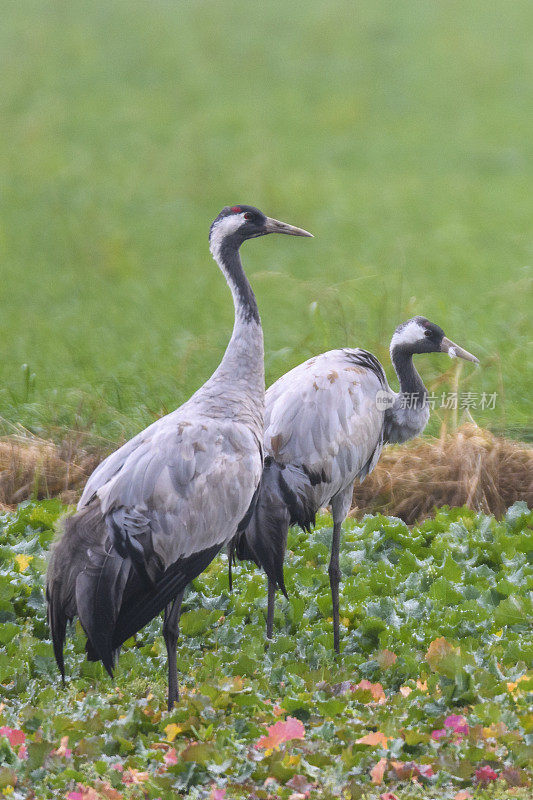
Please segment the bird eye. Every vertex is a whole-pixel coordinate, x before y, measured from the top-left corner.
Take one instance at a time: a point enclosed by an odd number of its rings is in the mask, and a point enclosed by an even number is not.
[[[244,215],[244,219],[248,220],[251,219],[252,216],[251,213],[247,212]]]
[[[428,329],[426,329],[425,331],[425,335],[428,339],[429,338],[432,336],[432,332]]]

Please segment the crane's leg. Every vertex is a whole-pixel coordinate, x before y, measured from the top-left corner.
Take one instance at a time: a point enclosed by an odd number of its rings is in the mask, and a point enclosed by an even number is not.
[[[267,628],[266,635],[268,640],[272,639],[273,635],[273,628],[275,604],[275,600],[276,584],[272,580],[268,579],[268,594],[267,617]]]
[[[336,653],[340,653],[339,610],[339,586],[341,576],[339,562],[340,540],[342,525],[349,511],[351,504],[353,492],[353,484],[352,482],[331,499],[331,505],[333,520],[333,531],[331,557],[329,567],[329,575],[332,598],[333,614],[334,638],[334,649]]]
[[[333,532],[331,556],[329,567],[329,575],[332,598],[333,616],[334,648],[336,654],[340,652],[339,614],[339,587],[341,574],[339,564],[340,539],[342,522],[334,522]]]
[[[164,614],[163,634],[165,641],[167,651],[168,671],[168,711],[172,710],[174,704],[179,701],[179,695],[177,669],[177,653],[176,651],[179,632],[179,623],[181,612],[181,608],[183,597],[182,591],[174,600],[166,606]]]

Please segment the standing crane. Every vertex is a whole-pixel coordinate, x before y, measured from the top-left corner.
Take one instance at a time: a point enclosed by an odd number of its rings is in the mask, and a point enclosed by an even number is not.
[[[477,363],[478,359],[445,337],[443,330],[423,317],[417,316],[400,325],[394,333],[390,347],[391,360],[400,384],[399,394],[390,389],[380,362],[370,353],[361,349],[340,349],[327,352],[310,359],[291,370],[272,385],[266,393],[264,446],[266,456],[256,504],[249,520],[232,545],[239,558],[253,560],[264,568],[268,577],[267,638],[272,637],[276,585],[286,594],[283,577],[283,564],[289,526],[296,524],[307,530],[314,524],[316,512],[324,505],[332,505],[333,533],[329,573],[333,611],[334,649],[339,653],[339,552],[341,527],[350,509],[355,479],[362,481],[375,467],[384,444],[403,442],[420,434],[429,421],[428,393],[413,363],[413,356],[417,354],[439,352]]]
[[[253,206],[224,207],[210,228],[210,251],[229,284],[236,310],[232,336],[221,362],[209,380],[181,407],[155,422],[104,460],[89,478],[75,515],[65,522],[64,533],[53,550],[47,573],[48,617],[56,660],[63,679],[65,675],[63,649],[67,622],[78,616],[87,638],[86,652],[89,660],[100,660],[111,677],[121,645],[166,607],[164,632],[169,660],[169,709],[177,699],[176,642],[172,614],[180,614],[175,601],[187,584],[198,575],[233,536],[249,508],[261,476],[264,399],[263,335],[255,297],[242,267],[239,251],[245,240],[273,233],[311,237],[306,231],[269,218]]]

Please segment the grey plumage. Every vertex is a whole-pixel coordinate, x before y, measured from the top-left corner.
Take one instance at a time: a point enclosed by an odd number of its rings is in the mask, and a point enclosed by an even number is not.
[[[370,470],[374,455],[377,462],[382,442],[383,414],[376,404],[377,391],[389,390],[384,373],[377,360],[369,361],[370,354],[357,348],[330,351],[310,359],[281,377],[266,393],[264,442],[265,452],[281,464],[298,465],[309,475],[315,508],[327,502],[363,471],[363,478]]]
[[[264,444],[266,459],[257,499],[250,521],[234,544],[237,557],[251,559],[263,567],[271,584],[278,585],[284,592],[283,567],[288,528],[295,524],[309,530],[320,507],[331,503],[335,524],[342,523],[350,507],[354,479],[362,480],[375,467],[383,445],[384,414],[376,405],[376,392],[389,389],[383,370],[372,354],[358,349],[345,349],[326,352],[310,359],[284,375],[269,388],[266,394]],[[272,624],[272,608],[267,622],[270,634]]]
[[[314,523],[314,516],[320,507],[330,504],[333,518],[332,554],[329,569],[333,602],[334,640],[335,650],[339,649],[338,589],[340,578],[338,558],[341,525],[350,510],[354,480],[362,480],[375,468],[385,443],[404,441],[421,433],[430,418],[426,390],[412,363],[412,355],[424,352],[450,352],[468,360],[477,360],[445,338],[441,329],[418,316],[397,328],[391,344],[391,357],[400,381],[400,393],[393,392],[388,385],[382,366],[372,354],[364,350],[347,348],[323,353],[297,366],[274,383],[266,392],[264,444],[267,459],[259,487],[257,501],[249,522],[234,545],[237,556],[254,560],[264,568],[269,580],[268,635],[272,634],[274,591],[276,584],[284,591],[283,562],[289,525],[297,524],[307,528]],[[406,401],[412,395],[417,402],[411,407]]]
[[[277,231],[294,235],[310,235],[303,231],[268,218],[252,206],[225,208],[210,228],[210,248],[231,289],[235,307],[234,331],[221,363],[209,380],[181,407],[149,426],[102,462],[88,481],[74,516],[65,523],[63,535],[53,549],[47,576],[49,620],[57,663],[64,677],[63,646],[67,622],[77,615],[88,638],[87,654],[90,659],[100,659],[111,675],[120,645],[177,598],[187,585],[234,536],[251,503],[262,472],[262,441],[264,398],[263,338],[255,298],[240,263],[239,248],[246,239]],[[174,639],[166,624],[164,636]],[[169,690],[169,704],[175,699]],[[167,612],[166,623],[173,615]]]

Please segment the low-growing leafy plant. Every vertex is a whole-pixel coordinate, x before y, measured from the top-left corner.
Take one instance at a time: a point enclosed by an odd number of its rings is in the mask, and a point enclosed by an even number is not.
[[[157,619],[123,648],[114,683],[99,665],[85,661],[83,631],[75,625],[66,647],[68,682],[63,689],[55,667],[47,624],[43,585],[47,554],[59,517],[66,509],[56,501],[26,504],[0,517],[0,793],[10,798],[66,798],[76,800],[162,798],[278,798],[282,800],[454,798],[529,798],[533,735],[531,703],[533,648],[533,514],[522,503],[511,507],[502,521],[463,509],[445,509],[412,530],[398,519],[377,515],[346,525],[342,548],[342,654],[333,656],[327,566],[331,536],[330,517],[322,517],[311,535],[292,529],[285,574],[290,600],[278,603],[274,640],[265,648],[265,577],[246,563],[237,567],[233,595],[228,592],[227,559],[219,557],[191,587],[185,600],[179,647],[181,700],[171,713],[165,712],[166,654]]]

